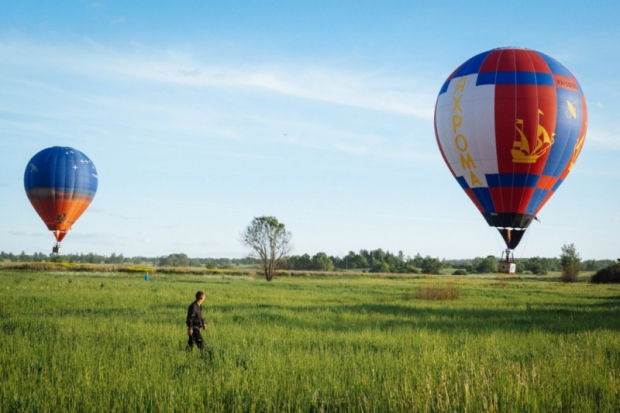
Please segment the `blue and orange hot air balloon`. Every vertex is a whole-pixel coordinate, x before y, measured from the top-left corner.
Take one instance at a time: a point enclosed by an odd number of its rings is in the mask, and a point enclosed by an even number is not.
[[[582,149],[586,134],[587,120],[586,101],[577,80],[569,70],[552,58],[537,51],[521,48],[498,48],[476,55],[457,68],[447,79],[440,90],[435,109],[435,134],[442,156],[457,181],[482,214],[489,225],[498,229],[509,249],[515,249],[529,225],[571,171]]]
[[[55,237],[57,242],[53,252],[60,252],[60,243],[72,226],[87,208],[95,195],[98,184],[97,170],[91,160],[83,153],[75,149],[67,147],[52,147],[43,150],[36,154],[29,162],[24,174],[24,184],[27,196],[36,211]]]

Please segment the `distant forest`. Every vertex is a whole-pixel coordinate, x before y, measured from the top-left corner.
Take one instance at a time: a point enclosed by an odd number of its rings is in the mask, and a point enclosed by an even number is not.
[[[288,256],[280,267],[284,270],[303,271],[346,271],[386,273],[414,273],[437,274],[444,270],[454,269],[459,274],[496,272],[498,257],[491,256],[468,259],[450,260],[435,258],[418,254],[413,257],[405,256],[401,250],[395,254],[381,249],[363,250],[356,253],[352,251],[341,257],[328,255],[320,252],[312,256],[306,254]],[[142,256],[126,257],[122,254],[113,253],[107,256],[92,253],[84,254],[67,254],[59,256],[52,254],[35,253],[31,256],[23,252],[18,255],[1,251],[0,261],[11,262],[67,262],[101,264],[123,264],[150,265],[160,267],[200,267],[212,269],[232,269],[258,267],[261,262],[252,258],[191,258],[182,253],[158,257],[146,257]],[[518,273],[545,274],[549,271],[561,271],[560,258],[531,257],[516,259]],[[581,271],[597,271],[616,262],[616,260],[582,260]]]

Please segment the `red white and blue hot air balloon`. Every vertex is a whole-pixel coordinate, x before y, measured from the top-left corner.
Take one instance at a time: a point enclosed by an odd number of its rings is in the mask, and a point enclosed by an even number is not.
[[[29,162],[24,174],[24,184],[27,196],[36,211],[55,237],[57,242],[54,252],[60,252],[59,244],[65,236],[67,232],[87,208],[95,195],[98,184],[97,170],[91,160],[83,153],[75,149],[67,147],[52,147],[43,150],[36,154]]]
[[[498,229],[510,250],[516,248],[525,231],[540,210],[562,183],[575,164],[585,141],[587,122],[587,111],[585,98],[575,76],[555,59],[537,51],[521,48],[498,48],[476,55],[457,68],[448,78],[440,90],[435,109],[435,130],[437,142],[444,159],[457,181],[482,214],[489,225]]]

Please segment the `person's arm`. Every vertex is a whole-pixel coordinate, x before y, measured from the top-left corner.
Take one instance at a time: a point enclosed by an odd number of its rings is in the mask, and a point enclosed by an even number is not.
[[[185,324],[187,324],[187,335],[189,336],[193,335],[194,330],[194,326],[192,324],[192,320],[193,322],[195,315],[196,317],[196,305],[192,303],[187,310],[187,320],[185,320]]]
[[[206,329],[206,325],[207,326],[203,316],[202,315],[202,307],[201,305],[200,320],[201,324],[203,329]]]
[[[193,330],[192,321],[194,317],[195,313],[195,307],[192,303],[188,309],[187,320],[186,318],[186,323],[188,327],[188,334],[191,335]]]

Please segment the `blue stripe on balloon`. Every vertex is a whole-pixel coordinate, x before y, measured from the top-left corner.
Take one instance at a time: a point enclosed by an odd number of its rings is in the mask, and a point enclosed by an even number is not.
[[[464,190],[469,188],[469,186],[464,177],[460,176],[462,177],[457,177],[456,179],[459,184]]]
[[[491,212],[493,213],[496,212],[489,189],[486,186],[481,188],[472,188],[472,191],[476,197],[486,213]]]
[[[535,187],[538,182],[540,178],[540,175],[522,174],[487,174],[486,176],[488,187]]]
[[[507,71],[509,72],[496,72],[495,83],[496,84],[517,84],[518,79],[519,80],[517,76],[517,72],[511,71]]]
[[[476,85],[496,84],[495,83],[496,72],[485,72],[483,73],[479,73],[477,79]]]
[[[525,212],[529,214],[533,214],[538,208],[549,192],[548,190],[537,188],[534,192],[527,207]]]
[[[27,191],[28,196],[37,199],[44,199],[53,197],[61,197],[67,195],[87,197],[93,198],[96,192],[95,191],[79,189],[80,188],[59,188],[41,187],[37,187]]]
[[[524,72],[505,71],[501,72],[489,72],[479,73],[476,85],[498,84],[496,85],[511,85],[515,84],[524,85],[547,86],[554,86],[553,76],[549,73],[531,72]]]

